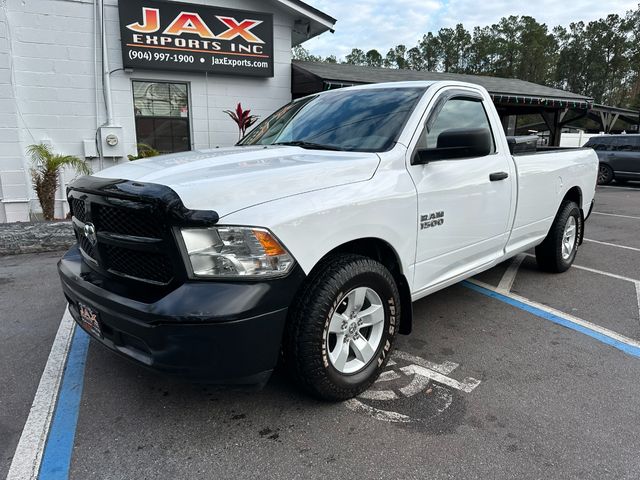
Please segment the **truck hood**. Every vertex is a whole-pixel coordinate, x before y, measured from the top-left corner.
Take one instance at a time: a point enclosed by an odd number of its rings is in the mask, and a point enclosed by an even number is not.
[[[309,150],[298,147],[282,146],[240,146],[178,153],[125,163],[100,171],[96,176],[103,178],[131,180],[165,185],[174,190],[187,208],[198,210],[215,210],[220,217],[251,206],[285,197],[316,190],[368,180],[374,175],[380,160],[376,153]]]

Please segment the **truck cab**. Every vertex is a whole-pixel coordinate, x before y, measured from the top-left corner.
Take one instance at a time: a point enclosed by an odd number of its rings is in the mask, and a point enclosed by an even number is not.
[[[558,273],[567,270],[575,259],[595,192],[597,159],[592,150],[548,150],[514,155],[489,95],[482,87],[459,82],[407,82],[353,87],[309,96],[287,104],[257,126],[234,147],[184,153],[143,160],[105,170],[95,177],[81,177],[68,191],[78,243],[60,262],[60,275],[72,315],[94,338],[114,351],[153,368],[191,378],[226,383],[265,383],[280,357],[293,379],[307,392],[330,401],[351,398],[369,387],[385,365],[397,334],[411,332],[412,302],[534,247],[540,268]]]

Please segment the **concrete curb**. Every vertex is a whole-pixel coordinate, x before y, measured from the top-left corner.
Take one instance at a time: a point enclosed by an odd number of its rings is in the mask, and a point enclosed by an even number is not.
[[[72,227],[70,221],[55,221],[51,222],[23,222],[0,224],[0,255],[10,255],[28,253],[35,253],[64,250],[75,244],[75,239]]]

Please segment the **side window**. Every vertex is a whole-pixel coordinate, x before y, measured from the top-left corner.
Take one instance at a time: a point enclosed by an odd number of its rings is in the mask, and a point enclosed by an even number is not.
[[[596,150],[604,150],[605,146],[601,138],[595,138],[594,139],[590,139],[588,144],[586,145]]]
[[[417,145],[418,148],[436,148],[438,145],[438,138],[441,133],[447,130],[455,129],[474,128],[483,128],[491,132],[491,128],[487,114],[480,100],[476,100],[465,98],[452,98],[446,102],[442,108],[437,114],[435,121],[430,119],[427,126],[423,131]],[[492,145],[491,153],[495,153],[495,141]]]
[[[602,139],[602,150],[607,151],[612,151],[616,149],[616,148],[613,137],[607,137]]]
[[[620,141],[620,146],[619,144],[618,150],[623,151],[633,151],[634,147],[632,138],[626,135],[619,137]]]
[[[623,135],[616,137],[618,144],[616,150],[621,151],[639,151],[638,144],[638,137],[630,135]]]
[[[610,142],[611,138],[599,136],[597,137],[591,137],[585,145],[585,147],[589,147],[595,150],[600,151],[606,151],[611,149],[611,144]]]

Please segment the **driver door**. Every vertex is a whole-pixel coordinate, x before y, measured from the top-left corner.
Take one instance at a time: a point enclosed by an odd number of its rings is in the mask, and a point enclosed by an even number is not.
[[[437,155],[429,155],[430,160],[425,164],[418,164],[418,149],[437,149],[439,135],[453,129],[473,129],[486,128],[493,132],[501,127],[496,113],[479,92],[472,90],[455,89],[442,92],[428,116],[414,148],[410,150],[411,160],[408,169],[417,189],[419,219],[414,284],[414,293],[429,289],[495,260],[502,252],[508,238],[512,205],[513,171],[510,153],[501,145],[496,145],[495,136],[492,132],[493,146],[488,154],[478,157],[447,159],[437,159]],[[486,113],[491,111],[493,118]]]

